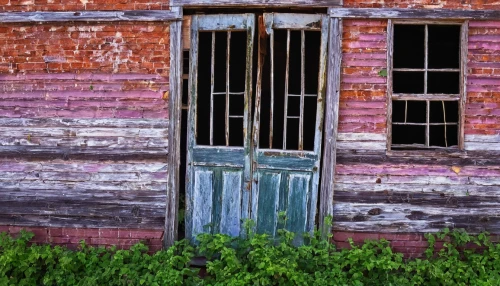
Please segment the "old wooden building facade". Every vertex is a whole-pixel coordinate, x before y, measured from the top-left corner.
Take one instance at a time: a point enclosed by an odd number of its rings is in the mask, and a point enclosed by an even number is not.
[[[37,241],[75,246],[81,238],[94,245],[116,244],[125,247],[144,239],[155,250],[178,239],[179,200],[185,217],[185,234],[189,239],[201,232],[220,232],[238,236],[243,219],[254,219],[257,231],[272,234],[282,226],[300,233],[321,225],[324,217],[332,214],[336,244],[344,245],[347,237],[358,239],[386,237],[398,251],[418,254],[425,245],[421,235],[447,227],[500,233],[500,4],[477,0],[326,0],[234,1],[178,0],[168,1],[134,0],[112,1],[101,0],[41,1],[0,0],[0,230],[14,233],[25,227],[35,232]]]

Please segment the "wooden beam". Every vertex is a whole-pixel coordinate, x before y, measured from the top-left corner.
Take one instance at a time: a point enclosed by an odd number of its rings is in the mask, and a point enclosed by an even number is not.
[[[170,21],[182,19],[178,12],[167,10],[130,10],[126,11],[78,11],[56,12],[0,12],[0,23],[12,23],[41,22],[111,22],[128,21],[151,22]]]
[[[204,6],[217,7],[222,5],[228,7],[283,7],[283,8],[295,6],[308,7],[323,7],[342,6],[342,0],[276,0],[272,1],[266,0],[173,0],[173,6],[179,6],[202,7]]]
[[[418,19],[441,20],[465,20],[469,19],[480,20],[489,20],[500,19],[500,10],[466,10],[444,9],[429,9],[385,8],[332,8],[328,10],[331,17],[348,18],[377,19]]]
[[[323,163],[320,194],[319,220],[320,228],[324,233],[329,233],[329,230],[325,230],[324,219],[328,216],[333,216],[333,210],[334,180],[336,160],[336,142],[338,123],[339,100],[340,92],[342,45],[342,19],[336,18],[330,19],[329,43],[327,73],[327,83],[324,130],[324,146]]]
[[[97,147],[93,148],[83,147],[70,147],[52,146],[48,147],[30,146],[2,146],[0,149],[0,158],[33,159],[48,159],[53,160],[57,159],[70,160],[109,160],[113,161],[136,160],[156,160],[167,157],[167,152],[166,148],[131,149],[127,148],[101,148]]]
[[[174,244],[177,239],[178,233],[178,219],[179,197],[179,179],[181,140],[180,141],[181,133],[182,79],[182,62],[183,58],[182,39],[182,21],[175,21],[170,24],[170,73],[169,77],[170,81],[169,102],[169,151],[168,162],[169,170],[168,175],[167,196],[165,222],[164,247],[168,247]],[[182,15],[182,8],[172,8],[179,11],[177,12]]]

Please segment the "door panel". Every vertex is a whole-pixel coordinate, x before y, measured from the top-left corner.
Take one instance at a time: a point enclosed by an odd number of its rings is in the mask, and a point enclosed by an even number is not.
[[[200,233],[208,231],[204,230],[212,223],[212,204],[207,204],[207,202],[212,202],[213,194],[213,171],[205,170],[197,168],[194,173],[193,204],[193,233]]]
[[[270,73],[270,86],[267,90],[256,87],[256,111],[254,116],[253,137],[253,160],[252,217],[257,223],[256,230],[260,233],[276,234],[276,229],[283,227],[298,234],[314,230],[317,203],[324,107],[327,45],[328,27],[327,17],[320,15],[278,14],[264,14],[266,32],[269,38],[263,46],[269,46]],[[257,82],[262,82],[263,66],[259,65]],[[305,60],[312,54],[317,56],[314,62]],[[290,146],[291,135],[299,141]],[[296,241],[300,243],[303,238],[299,235]],[[266,57],[261,52],[261,63]],[[309,139],[313,144],[305,144]],[[275,139],[282,135],[281,141]],[[318,44],[310,44],[316,40]],[[260,136],[264,136],[264,140],[260,140]],[[266,128],[260,128],[267,123]],[[263,141],[265,146],[259,146]],[[275,108],[281,104],[282,108]],[[284,80],[284,84],[278,80]]]
[[[222,171],[222,193],[221,204],[222,202],[220,225],[220,233],[227,234],[233,236],[237,236],[240,234],[241,214],[241,200],[242,172],[226,171]]]
[[[239,235],[242,219],[249,217],[250,183],[251,173],[250,162],[250,124],[253,40],[254,34],[254,14],[235,14],[233,15],[196,15],[192,17],[191,28],[188,129],[187,168],[186,181],[186,237],[192,240],[200,233],[224,233],[232,235]],[[231,69],[232,62],[238,67]]]
[[[259,184],[254,184],[254,189],[252,192],[252,219],[256,222],[257,228],[257,232],[264,233],[274,236],[278,221],[278,217],[280,198],[281,172],[273,172],[268,171],[262,172],[256,175]]]

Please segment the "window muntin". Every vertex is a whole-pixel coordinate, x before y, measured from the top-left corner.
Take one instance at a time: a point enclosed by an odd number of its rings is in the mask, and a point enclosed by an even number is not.
[[[461,25],[453,24],[393,24],[393,45],[392,72],[391,77],[392,83],[391,98],[392,110],[390,142],[390,149],[422,149],[459,148],[459,127],[460,101],[462,97],[461,46]]]

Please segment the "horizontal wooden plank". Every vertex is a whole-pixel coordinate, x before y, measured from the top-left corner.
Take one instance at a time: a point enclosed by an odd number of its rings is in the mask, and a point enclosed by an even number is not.
[[[127,218],[135,218],[139,221],[143,217],[164,217],[164,206],[144,205],[121,205],[97,203],[90,204],[84,203],[73,203],[68,200],[62,201],[51,200],[49,203],[42,199],[30,201],[18,201],[8,200],[0,202],[0,207],[3,215],[59,215],[69,217],[77,217],[108,218],[112,217]]]
[[[483,216],[470,216],[456,219],[450,218],[444,220],[438,219],[416,220],[388,221],[334,221],[333,226],[333,232],[338,231],[352,231],[384,233],[433,233],[438,232],[445,228],[458,228],[465,229],[468,233],[477,234],[486,231],[493,233],[500,233],[500,219],[495,217],[489,218],[489,221],[485,223],[479,223],[486,218]]]
[[[31,201],[43,201],[49,203],[62,203],[69,202],[83,204],[101,204],[103,203],[111,205],[148,205],[151,207],[158,207],[163,208],[165,205],[165,200],[166,196],[164,192],[156,190],[118,190],[108,191],[89,189],[91,190],[71,190],[73,189],[59,190],[45,189],[41,190],[19,189],[0,189],[0,201],[15,201],[24,202],[27,204]]]
[[[364,183],[359,183],[335,183],[334,187],[335,191],[352,192],[397,192],[420,193],[425,193],[440,194],[458,196],[499,196],[499,186],[494,186],[474,185],[468,184],[460,185],[426,184],[406,184],[378,183],[374,182]]]
[[[78,118],[74,119],[68,118],[0,118],[0,127],[10,127],[8,128],[17,127],[39,127],[37,128],[46,127],[60,127],[83,128],[148,128],[146,129],[155,128],[162,128],[166,129],[168,126],[168,119],[120,119],[116,118],[90,119],[82,119]]]
[[[405,8],[332,8],[328,10],[331,17],[342,18],[376,19],[416,19],[439,20],[451,20],[455,19],[460,20],[464,20],[468,19],[475,20],[493,20],[500,19],[500,11],[496,10],[469,10],[447,9],[427,9]]]
[[[98,172],[103,173],[114,172],[167,172],[168,166],[166,162],[161,162],[162,160],[155,162],[136,161],[130,160],[123,162],[116,163],[112,162],[97,162],[81,160],[64,161],[60,160],[46,161],[30,161],[6,159],[0,159],[0,172],[31,172],[48,171],[71,172],[79,172],[94,173]]]
[[[380,164],[353,164],[347,165],[341,164],[337,164],[336,173],[343,175],[386,175],[409,176],[442,176],[455,177],[459,176],[466,177],[489,177],[491,178],[500,177],[500,166],[447,166],[434,164],[426,165],[402,164],[395,165],[378,163]]]
[[[239,7],[281,7],[286,8],[295,6],[302,7],[321,7],[342,6],[342,0],[271,0],[273,1],[267,0],[172,0],[172,6],[197,7],[203,7],[207,6],[214,7],[220,6]]]
[[[305,14],[283,13],[273,13],[267,14],[267,12],[264,16],[267,23],[272,23],[272,28],[277,29],[296,29],[317,30],[321,30],[321,22],[323,15],[317,14]]]
[[[60,137],[24,135],[26,136],[6,137],[0,138],[0,146],[30,146],[45,147],[49,146],[58,147],[73,147],[104,148],[102,147],[121,149],[164,148],[168,148],[168,141],[163,138],[119,137],[121,136],[107,137],[81,137],[59,136]]]
[[[342,150],[386,150],[386,145],[387,145],[385,141],[372,141],[374,142],[366,141],[359,142],[353,141],[347,141],[349,142],[341,141],[337,141],[337,148],[339,152]]]
[[[224,147],[214,147],[198,146],[193,149],[192,153],[193,159],[194,164],[198,166],[216,166],[239,167],[243,167],[244,161],[244,149],[239,147],[230,148]]]
[[[386,142],[387,138],[387,134],[369,133],[338,133],[337,137],[337,141],[381,141]]]
[[[466,150],[481,151],[479,150],[490,151],[500,151],[500,142],[495,142],[497,143],[491,142],[470,142],[466,141],[465,143],[464,141],[465,148]]]
[[[167,138],[167,129],[141,128],[100,128],[96,127],[92,128],[43,128],[33,127],[29,128],[21,127],[16,128],[14,127],[0,127],[0,137],[4,138],[7,137],[15,137],[19,136],[24,137],[30,136],[51,137],[63,136],[86,137],[153,137]]]
[[[500,208],[500,198],[498,195],[494,196],[477,196],[473,195],[457,196],[451,193],[431,192],[426,193],[418,192],[388,191],[375,191],[371,192],[361,191],[339,191],[335,190],[334,197],[335,204],[349,203],[359,205],[357,204],[390,205],[405,204],[415,206],[453,208],[468,208],[472,209],[485,208]]]
[[[474,208],[454,206],[449,207],[413,205],[408,203],[392,203],[378,204],[368,203],[364,204],[358,203],[334,203],[334,230],[345,230],[356,231],[360,230],[378,232],[423,232],[438,231],[445,227],[458,227],[465,228],[467,231],[474,232],[487,230],[492,232],[500,230],[500,218],[496,215],[500,210],[497,206],[485,206]]]
[[[163,159],[166,160],[168,152],[167,148],[162,147],[158,148],[139,149],[121,148],[108,148],[66,147],[49,147],[27,146],[0,146],[0,158],[35,159],[52,159],[75,160],[83,159],[90,160],[97,160],[101,161],[108,160],[154,160],[158,161]]]
[[[405,176],[383,175],[341,175],[337,174],[335,177],[335,181],[341,183],[375,183],[379,181],[390,184],[430,184],[453,185],[462,185],[468,183],[468,177],[459,177],[437,176],[420,175],[418,176]]]
[[[52,190],[59,190],[64,192],[68,190],[75,191],[97,190],[102,191],[111,191],[134,190],[166,191],[167,182],[147,181],[149,182],[141,181],[132,182],[128,181],[127,182],[117,181],[106,182],[78,181],[65,181],[57,180],[53,181],[31,180],[21,180],[19,181],[0,181],[0,189],[19,190],[30,190],[36,192],[49,189]]]
[[[129,10],[127,11],[76,11],[54,12],[4,12],[0,13],[0,23],[15,23],[64,22],[113,22],[126,21],[149,22],[159,22],[176,20],[180,20],[181,18],[178,13],[167,10]]]
[[[253,25],[254,18],[254,14],[217,14],[213,15],[202,15],[204,16],[197,19],[198,25],[198,31],[226,31],[230,30],[235,31],[244,31]]]
[[[297,170],[309,172],[315,168],[316,161],[317,155],[311,152],[284,151],[268,150],[262,149],[264,150],[258,150],[254,156],[254,160],[257,164],[257,168],[264,169],[291,170]]]
[[[500,166],[500,152],[496,151],[472,151],[451,153],[443,152],[436,152],[416,151],[412,152],[408,151],[394,151],[390,154],[386,154],[386,152],[363,150],[357,150],[356,152],[349,150],[340,150],[337,154],[337,162],[344,165],[361,163],[364,164],[409,164],[430,165],[465,166],[469,165],[486,166]]]
[[[79,217],[81,216],[70,217],[62,215],[19,215],[1,214],[0,212],[0,225],[25,226],[39,226],[41,225],[53,227],[64,227],[87,228],[126,228],[149,229],[163,229],[165,217],[142,217],[139,219],[135,217],[121,217],[117,216],[109,217]]]

